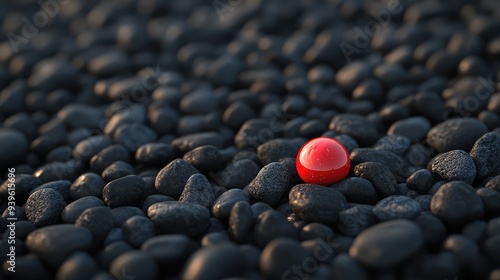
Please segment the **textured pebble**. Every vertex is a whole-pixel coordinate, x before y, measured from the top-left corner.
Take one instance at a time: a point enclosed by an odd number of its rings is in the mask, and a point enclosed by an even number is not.
[[[289,194],[289,201],[293,211],[297,215],[301,218],[309,222],[320,222],[328,224],[334,223],[338,218],[339,213],[347,207],[347,201],[342,193],[331,188],[327,188],[322,186],[309,184],[300,184],[293,187]]]
[[[64,208],[66,204],[62,196],[55,190],[49,188],[45,188],[34,192],[29,196],[25,206],[26,210],[26,215],[28,220],[38,227],[51,225],[57,223]]]
[[[476,168],[473,159],[467,153],[462,150],[454,150],[439,155],[432,160],[431,167],[432,172],[445,180],[450,181],[463,181],[469,184],[472,184],[476,176]]]
[[[185,185],[182,193],[178,201],[197,204],[206,207],[210,210],[215,200],[214,192],[209,182],[205,176],[201,174],[192,174],[189,178]]]
[[[286,193],[290,187],[290,175],[287,167],[281,163],[270,163],[262,168],[252,182],[251,181],[248,187],[248,191],[254,199],[268,204],[275,207],[279,201]]]
[[[371,182],[379,195],[385,197],[393,195],[397,193],[397,183],[394,177],[390,172],[389,169],[382,164],[377,162],[365,162],[355,166],[354,171],[355,175]]]
[[[190,164],[182,159],[176,159],[160,170],[156,177],[155,184],[155,188],[162,194],[170,196],[174,198],[179,198],[181,194],[186,183],[190,176],[199,172]]]
[[[195,204],[178,202],[169,202],[162,202],[154,204],[148,208],[148,216],[157,226],[162,233],[169,234],[174,233],[185,234],[191,236],[197,236],[201,234],[206,230],[207,230],[210,224],[210,212],[203,206]]]
[[[382,221],[397,219],[412,219],[416,217],[420,213],[421,209],[420,204],[416,201],[410,198],[403,196],[398,196],[394,196],[388,197],[378,202],[373,209],[373,212],[378,219]]]
[[[500,158],[500,135],[496,133],[491,132],[484,135],[476,141],[470,152],[470,155],[472,158],[476,167],[477,173],[478,178],[484,178],[496,171],[500,169],[500,161],[497,159]]]

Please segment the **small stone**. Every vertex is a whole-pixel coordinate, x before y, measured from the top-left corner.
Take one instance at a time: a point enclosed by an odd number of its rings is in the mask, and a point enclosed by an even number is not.
[[[51,225],[56,223],[60,218],[60,216],[66,204],[62,196],[54,189],[47,188],[45,189],[41,189],[32,193],[28,198],[25,208],[27,218],[31,222],[37,227],[41,227]]]
[[[203,206],[210,210],[215,200],[214,193],[212,188],[209,182],[205,176],[201,174],[197,173],[190,176],[178,201],[196,204]]]
[[[347,207],[347,202],[343,194],[333,189],[322,186],[310,184],[300,184],[293,187],[289,194],[289,202],[294,213],[302,219],[309,222],[319,222],[328,224],[332,224],[337,221],[339,213]]]
[[[410,257],[417,252],[424,243],[424,238],[421,229],[413,222],[406,220],[391,220],[376,225],[369,228],[356,237],[352,246],[349,251],[349,255],[355,260],[366,266],[378,269],[385,269],[394,267]]]
[[[465,151],[461,150],[454,150],[439,155],[432,160],[431,167],[432,172],[438,175],[445,180],[450,181],[463,181],[469,184],[472,184],[476,176],[476,168],[473,159]]]
[[[192,237],[201,235],[203,233],[207,230],[210,224],[210,212],[204,207],[197,204],[167,201],[154,204],[148,208],[148,216],[157,226],[162,233],[167,234],[177,233],[181,234],[185,234]]]
[[[416,201],[410,198],[403,196],[399,196],[395,195],[386,198],[378,202],[373,209],[373,212],[378,219],[382,221],[397,219],[412,219],[418,216],[421,210],[420,204]]]
[[[469,222],[482,218],[484,211],[484,207],[480,197],[479,197],[471,186],[461,181],[452,181],[441,186],[432,199],[430,207],[432,213],[437,216],[445,222],[451,225],[456,226],[463,225]]]
[[[272,206],[276,206],[279,201],[286,193],[289,189],[289,184],[291,177],[287,168],[284,164],[275,162],[273,162],[263,167],[252,182],[249,184],[248,191],[257,201],[264,202]]]

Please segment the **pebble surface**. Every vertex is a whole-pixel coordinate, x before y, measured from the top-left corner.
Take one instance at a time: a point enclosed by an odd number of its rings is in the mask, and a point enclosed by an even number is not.
[[[500,63],[499,14],[485,1],[290,1],[279,0],[211,1],[192,0],[176,3],[156,0],[106,1],[65,1],[0,1],[0,136],[0,279],[120,279],[182,279],[187,280],[256,279],[500,279]],[[301,179],[296,168],[297,153],[304,144],[317,137],[332,138],[344,145],[352,163],[343,180],[329,186]],[[11,264],[13,245],[15,250],[15,273],[9,270]]]

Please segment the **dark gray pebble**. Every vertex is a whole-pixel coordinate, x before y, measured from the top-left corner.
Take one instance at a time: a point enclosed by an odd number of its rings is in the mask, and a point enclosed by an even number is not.
[[[198,170],[186,161],[182,159],[176,159],[160,170],[156,177],[155,184],[156,189],[161,193],[177,199],[179,198],[181,194],[186,183],[191,175],[198,173]]]
[[[350,153],[355,149],[359,147],[359,146],[355,139],[350,136],[346,134],[341,134],[339,135],[334,137],[334,139],[335,139],[341,143],[347,150]]]
[[[140,216],[135,216],[130,218],[122,225],[123,235],[124,240],[126,241],[134,247],[138,248],[147,240],[155,236],[156,234],[156,227],[152,221],[146,217]]]
[[[382,221],[397,219],[411,219],[415,218],[419,214],[421,210],[420,203],[410,198],[403,196],[394,195],[381,200],[377,203],[373,209],[373,212],[378,219]]]
[[[202,132],[190,134],[177,138],[170,143],[176,152],[182,155],[198,147],[207,145],[211,145],[217,148],[223,148],[224,140],[221,135],[215,132]]]
[[[286,217],[282,214],[274,210],[269,210],[260,214],[256,219],[255,224],[253,228],[253,233],[255,242],[259,247],[263,248],[270,242],[274,239],[280,237],[284,237],[297,238],[298,234],[297,230],[292,224],[288,222]]]
[[[355,175],[359,177],[363,178],[371,182],[379,195],[383,197],[387,197],[393,195],[397,193],[397,183],[394,177],[386,166],[381,163],[377,162],[365,162],[359,164],[355,166],[354,171]]]
[[[170,234],[168,235],[162,235],[153,237],[144,242],[141,247],[141,250],[153,258],[162,267],[174,269],[183,264],[188,258],[193,253],[198,249],[199,245],[193,240],[186,235],[176,234]]]
[[[433,186],[434,178],[432,172],[426,169],[421,169],[414,173],[406,180],[406,184],[410,190],[411,189],[417,191],[422,194],[426,194],[432,187]]]
[[[136,152],[139,147],[145,144],[151,143],[155,141],[157,137],[156,133],[150,128],[142,124],[125,124],[118,127],[113,134],[113,138],[115,142],[121,144],[131,152]]]
[[[387,132],[388,135],[399,135],[404,136],[408,138],[412,141],[424,139],[431,127],[431,123],[426,119],[422,117],[413,117],[411,118],[406,118],[398,121],[392,124]]]
[[[173,149],[168,144],[160,143],[151,143],[140,146],[135,153],[135,158],[137,162],[143,165],[158,166],[162,167],[170,162],[174,158]]]
[[[295,158],[298,151],[298,147],[289,143],[287,140],[281,139],[275,139],[260,145],[257,149],[257,154],[262,164],[266,165],[273,162],[277,162],[284,158],[290,157]]]
[[[50,226],[42,227],[32,232],[27,236],[26,245],[30,252],[36,255],[51,266],[57,268],[75,252],[89,250],[92,244],[92,235],[90,231],[84,228],[78,227],[71,225],[52,225]]]
[[[75,226],[85,228],[89,230],[97,241],[102,241],[108,234],[112,229],[114,225],[114,218],[109,208],[102,206],[94,207],[84,210],[75,222]]]
[[[319,222],[329,224],[336,223],[339,213],[347,207],[347,201],[342,193],[331,188],[310,184],[300,184],[293,187],[289,194],[289,202],[294,213],[305,221],[312,222]]]
[[[101,135],[95,135],[97,136],[92,136],[84,139],[77,144],[73,150],[72,154],[75,159],[87,162],[95,155],[105,148],[111,146],[112,142],[111,138]]]
[[[201,280],[218,279],[227,279],[238,276],[245,270],[245,261],[240,249],[236,246],[231,244],[220,244],[222,245],[204,248],[198,251],[188,260],[182,273],[182,279],[197,279]]]
[[[357,177],[349,177],[331,186],[330,187],[342,193],[346,198],[348,202],[364,204],[368,204],[372,205],[376,203],[377,199],[377,194],[375,189],[371,182],[365,179]]]
[[[264,202],[272,206],[276,206],[279,201],[286,193],[290,188],[289,184],[291,175],[290,175],[287,167],[281,163],[273,162],[263,167],[259,172],[255,178],[249,185],[248,190],[249,192],[255,200]]]
[[[377,141],[373,147],[377,150],[386,150],[392,152],[397,155],[402,156],[403,156],[408,149],[411,143],[410,139],[404,136],[396,135],[388,135],[390,136],[385,136],[381,138]]]
[[[335,116],[329,125],[329,129],[339,133],[348,135],[355,139],[361,146],[369,146],[373,145],[376,141],[378,137],[378,133],[376,127],[364,117],[360,115],[352,114],[341,114],[336,116]]]
[[[28,141],[24,135],[17,130],[9,129],[0,129],[0,146],[1,148],[0,153],[2,156],[0,162],[0,166],[6,166],[16,162],[20,162],[23,157],[28,150]]]
[[[240,201],[235,204],[232,209],[230,214],[229,221],[229,226],[228,230],[232,239],[238,243],[243,243],[246,239],[253,225],[255,218],[250,204],[244,201]]]
[[[497,216],[500,215],[500,192],[497,191],[493,189],[483,188],[477,188],[476,192],[482,200],[484,205],[485,211],[487,213],[493,216]]]
[[[425,244],[430,247],[434,246],[443,242],[446,237],[447,231],[445,225],[439,218],[432,214],[428,212],[422,212],[414,221],[421,229],[423,233]]]
[[[185,154],[183,157],[184,160],[192,165],[199,170],[219,170],[225,167],[225,161],[220,150],[216,147],[209,145],[205,145],[207,146],[202,146],[194,149]]]
[[[406,220],[393,220],[378,224],[369,228],[356,237],[352,246],[349,251],[349,255],[355,260],[366,266],[381,269],[393,267],[399,264],[410,257],[417,252],[424,243],[424,238],[421,229],[413,222]]]
[[[359,148],[353,150],[350,155],[351,161],[351,165],[355,166],[361,163],[368,162],[376,162],[380,163],[384,165],[386,170],[388,168],[392,174],[398,182],[405,182],[408,177],[413,173],[405,160],[399,156],[389,151],[385,150],[378,150],[370,148]]]
[[[498,160],[500,157],[500,135],[496,133],[491,132],[485,134],[480,138],[476,141],[470,152],[470,156],[471,156],[475,164],[477,171],[477,177],[480,179],[484,178],[490,175],[494,172],[499,170],[500,166],[500,160]]]
[[[150,256],[143,252],[134,250],[125,253],[116,258],[111,264],[109,271],[112,273],[114,278],[119,279],[123,279],[132,277],[137,280],[157,279],[158,275],[158,267],[154,260]]]
[[[104,180],[103,180],[101,176],[95,173],[84,173],[74,181],[70,187],[70,198],[75,200],[84,197],[90,196],[101,197],[103,188],[106,184]]]
[[[337,226],[340,232],[345,235],[351,237],[355,237],[368,228],[378,222],[376,215],[374,214],[375,210],[373,206],[365,205],[358,205],[344,210],[339,213],[339,219],[337,223]]]
[[[476,141],[488,131],[487,127],[483,123],[476,119],[472,118],[455,118],[443,122],[433,127],[427,134],[427,142],[439,152],[446,152],[458,149],[468,152],[470,151]]]
[[[103,197],[105,204],[113,208],[120,206],[134,205],[138,203],[143,197],[143,193],[145,185],[144,181],[142,178],[135,175],[129,175],[124,177],[114,180],[110,182],[104,187],[103,192]]]
[[[184,202],[196,204],[203,206],[210,210],[215,200],[214,193],[213,189],[208,180],[204,175],[198,173],[190,176],[185,185],[182,193],[179,199],[180,202]]]
[[[233,207],[237,202],[241,201],[250,202],[248,196],[243,190],[239,189],[232,189],[225,192],[217,198],[213,205],[211,213],[217,218],[222,221],[228,221],[231,211]]]
[[[54,189],[46,188],[34,192],[29,196],[25,206],[26,215],[29,221],[38,227],[51,225],[57,223],[64,208],[66,204],[62,196]]]
[[[167,234],[176,233],[185,234],[191,236],[198,236],[207,230],[210,224],[210,212],[204,207],[200,205],[190,203],[174,202],[160,202],[149,207],[148,212],[148,216],[157,226],[162,233]]]
[[[104,112],[101,108],[89,106],[81,104],[70,104],[61,109],[57,114],[57,118],[70,128],[79,128],[98,129],[101,121],[104,117]]]
[[[318,238],[328,242],[333,239],[335,235],[333,230],[329,227],[328,226],[321,223],[309,223],[300,229],[299,233],[299,237],[301,241],[305,241],[309,240],[318,239]]]
[[[254,214],[254,217],[257,217],[262,213],[268,210],[273,210],[273,208],[269,205],[263,202],[257,202],[253,204],[252,203],[251,207]]]
[[[90,166],[93,171],[99,174],[101,174],[106,168],[112,164],[117,161],[126,162],[126,163],[130,162],[130,152],[122,145],[118,144],[114,144],[101,150],[100,152],[93,156],[90,160]]]
[[[463,181],[469,184],[472,184],[476,176],[476,167],[473,160],[469,155],[469,154],[462,150],[453,150],[439,155],[431,161],[431,168],[432,172],[445,180],[450,181]]]
[[[67,259],[61,266],[58,270],[56,275],[56,279],[91,279],[99,270],[94,258],[87,253],[83,252],[77,252]]]
[[[461,181],[454,181],[444,184],[436,193],[432,199],[430,207],[432,213],[437,216],[445,222],[453,226],[463,225],[469,222],[482,218],[484,213],[484,207],[481,199],[470,185]]]
[[[72,202],[66,206],[63,210],[61,214],[61,218],[64,223],[69,223],[73,224],[83,212],[87,209],[95,207],[104,206],[104,202],[100,199],[96,197],[92,196],[86,196],[88,197],[83,197]]]
[[[308,277],[301,269],[303,262],[307,259],[309,254],[301,246],[299,242],[293,239],[284,237],[280,237],[275,239],[266,246],[262,252],[260,259],[260,269],[266,279],[280,279],[283,277],[287,278],[300,275]],[[292,270],[294,266],[299,268],[298,272],[293,270]]]
[[[122,207],[118,207],[111,209],[111,211],[114,221],[114,223],[116,227],[120,227],[130,218],[134,216],[146,216],[143,211],[142,212],[140,208],[132,206],[120,206]]]
[[[241,189],[248,185],[257,175],[260,169],[260,167],[253,161],[249,159],[242,159],[231,162],[227,165],[225,169],[217,174],[217,183],[224,187],[228,189],[232,189],[237,188]]]

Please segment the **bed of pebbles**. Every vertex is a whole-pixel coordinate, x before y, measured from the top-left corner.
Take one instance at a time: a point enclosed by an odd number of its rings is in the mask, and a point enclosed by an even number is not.
[[[494,1],[369,1],[201,0],[167,1],[157,0],[89,1],[79,0],[1,1],[0,6],[0,169],[0,259],[2,263],[1,279],[117,279],[121,280],[160,279],[349,279],[500,279],[500,14]],[[299,148],[309,139],[321,136],[336,138],[348,149],[352,163],[348,178],[331,186],[304,184],[295,171],[295,157]]]

